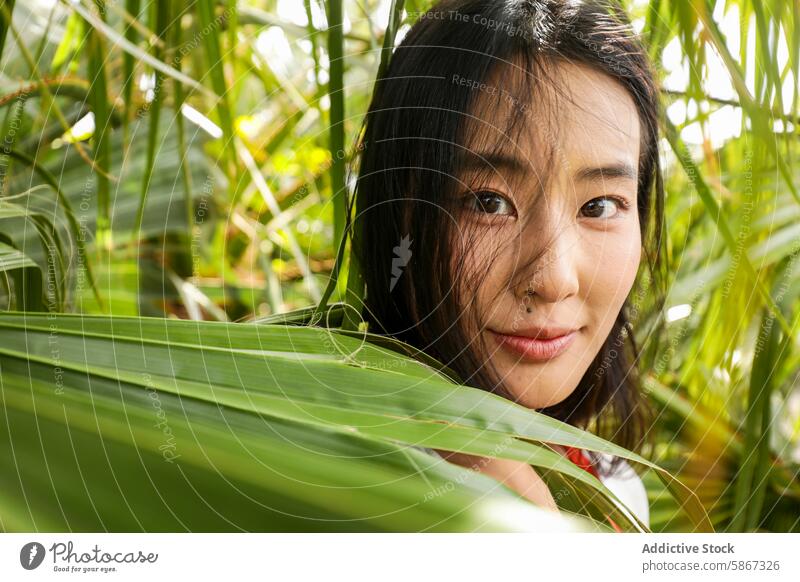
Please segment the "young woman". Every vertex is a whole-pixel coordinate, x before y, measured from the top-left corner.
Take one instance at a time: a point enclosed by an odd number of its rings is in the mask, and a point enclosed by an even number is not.
[[[629,300],[641,265],[649,266],[650,281],[658,281],[663,196],[658,153],[658,95],[647,57],[620,8],[612,3],[560,0],[445,0],[420,16],[395,51],[384,79],[376,89],[362,135],[354,242],[367,283],[366,309],[371,329],[411,343],[448,365],[469,385],[488,390],[637,450],[643,445],[647,411],[634,368],[636,353],[630,326]],[[525,463],[438,451],[447,460],[485,472],[542,506],[555,508],[553,497],[533,468]],[[647,520],[646,496],[637,476],[620,458],[602,466],[582,451],[553,447],[606,480]],[[617,486],[627,479],[630,491]]]

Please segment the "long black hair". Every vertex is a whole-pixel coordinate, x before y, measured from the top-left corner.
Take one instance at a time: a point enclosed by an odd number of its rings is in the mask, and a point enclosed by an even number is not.
[[[510,397],[472,330],[481,325],[481,315],[461,298],[469,297],[491,265],[481,273],[464,271],[463,253],[474,247],[474,232],[467,233],[459,222],[458,192],[466,186],[459,181],[477,138],[496,150],[510,147],[533,113],[543,127],[558,128],[547,122],[547,103],[558,102],[542,98],[544,91],[558,91],[558,82],[551,73],[560,62],[584,65],[610,76],[626,90],[637,107],[641,131],[637,201],[648,282],[659,281],[662,248],[663,192],[658,149],[659,98],[648,57],[622,9],[613,2],[554,0],[444,0],[419,17],[394,52],[388,70],[376,87],[360,136],[353,243],[366,282],[365,315],[372,331],[389,334],[417,347],[453,369],[466,384]],[[638,355],[629,319],[630,295],[620,312],[610,334],[574,392],[560,403],[539,411],[593,431],[632,450],[641,450],[649,416],[634,363]],[[505,126],[484,127],[485,111],[506,111]]]

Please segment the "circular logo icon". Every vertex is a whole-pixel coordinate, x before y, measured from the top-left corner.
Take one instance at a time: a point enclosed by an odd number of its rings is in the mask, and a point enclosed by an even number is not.
[[[38,567],[44,559],[45,555],[45,549],[43,545],[37,542],[30,542],[23,546],[20,552],[20,562],[23,568],[27,570],[32,570]]]

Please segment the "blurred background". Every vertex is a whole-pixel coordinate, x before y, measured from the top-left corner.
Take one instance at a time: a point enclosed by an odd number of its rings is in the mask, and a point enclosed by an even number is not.
[[[416,18],[434,3],[428,0],[100,1],[0,0],[0,123],[0,305],[3,309],[242,321],[316,304],[330,281],[353,181],[348,168],[379,69]],[[666,308],[658,310],[645,280],[631,300],[641,355],[639,366],[658,413],[656,459],[696,489],[718,529],[800,531],[800,410],[798,324],[800,285],[800,196],[797,185],[800,41],[798,0],[655,0],[623,2],[657,66],[665,111],[662,150],[665,171],[668,290]],[[684,526],[656,482],[649,482],[653,528],[674,531]],[[349,267],[345,262],[330,299],[342,299]]]

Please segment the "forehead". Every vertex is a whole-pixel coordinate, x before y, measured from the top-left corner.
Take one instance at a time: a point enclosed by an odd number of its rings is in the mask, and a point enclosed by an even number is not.
[[[553,63],[535,72],[527,72],[515,63],[504,63],[496,67],[484,90],[478,95],[465,132],[465,149],[468,157],[475,157],[476,152],[490,152],[503,159],[516,158],[527,168],[525,180],[529,180],[531,172],[543,181],[558,167],[574,168],[625,163],[637,169],[640,147],[640,123],[635,103],[623,86],[611,77],[586,65],[560,62]]]

